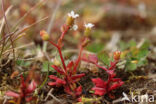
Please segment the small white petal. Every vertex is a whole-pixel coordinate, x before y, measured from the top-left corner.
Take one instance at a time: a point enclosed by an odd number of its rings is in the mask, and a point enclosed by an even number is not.
[[[73,27],[73,31],[74,29],[75,31],[79,28],[78,27],[77,25],[73,25],[72,29]]]
[[[71,11],[71,15],[73,16],[75,14],[74,11]]]
[[[79,15],[74,13],[74,11],[70,11],[72,12],[68,13],[68,16],[74,18],[80,17],[79,16]]]
[[[89,23],[84,25],[86,26],[84,27],[89,28],[91,28],[95,25],[91,23]]]
[[[79,17],[79,15],[77,14],[75,14],[74,17],[75,18]]]

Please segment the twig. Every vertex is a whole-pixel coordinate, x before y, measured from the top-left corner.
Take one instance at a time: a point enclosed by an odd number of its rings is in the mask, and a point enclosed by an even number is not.
[[[10,37],[10,35],[12,35],[17,31],[13,31],[15,32],[12,32],[8,34],[7,34],[3,37],[2,38],[0,41],[0,45],[1,43],[2,42],[6,40],[4,39],[8,39],[6,38]]]
[[[54,89],[52,88],[51,88],[46,97],[44,100],[44,101],[48,101],[47,100],[49,97],[50,96],[55,100],[60,103],[62,103],[59,99],[55,97],[52,93]]]
[[[10,59],[8,59],[6,63],[1,65],[0,66],[0,67],[4,67],[6,65],[10,62]]]
[[[8,99],[10,99],[10,97],[6,96],[4,96],[4,99],[3,104],[6,104]]]

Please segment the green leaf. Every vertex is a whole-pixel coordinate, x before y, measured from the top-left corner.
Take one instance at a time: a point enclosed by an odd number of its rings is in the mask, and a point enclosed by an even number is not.
[[[137,69],[137,64],[129,62],[126,64],[126,71],[133,71]]]
[[[138,67],[146,65],[148,62],[146,58],[142,58],[142,60],[141,58],[137,64],[137,66],[140,66]]]
[[[107,53],[103,51],[104,52],[99,52],[98,55],[98,59],[104,63],[105,65],[109,65],[110,61],[110,59],[108,53]]]
[[[24,66],[25,67],[30,66],[31,62],[26,61],[22,60],[16,60],[16,64],[20,66]]]
[[[149,48],[150,44],[151,43],[147,40],[146,39],[142,45],[141,44],[140,50],[145,50]]]
[[[55,70],[50,66],[53,64],[47,61],[44,61],[42,67],[42,72],[47,72],[48,70],[48,66],[50,70]]]
[[[87,49],[89,51],[94,52],[97,53],[95,52],[100,52],[104,47],[104,45],[100,43],[93,43],[89,45],[88,44]]]
[[[120,40],[119,46],[121,51],[122,51],[128,48],[128,44],[125,43],[127,42],[121,41]]]
[[[147,50],[139,50],[137,57],[139,61],[141,58],[144,58],[148,55],[149,51]]]
[[[149,47],[149,42],[147,41],[145,41],[140,48],[138,54],[137,58],[139,59],[144,58],[148,55],[149,51],[148,49]]]
[[[135,40],[130,40],[128,44],[129,44],[129,47],[135,47],[137,44]]]

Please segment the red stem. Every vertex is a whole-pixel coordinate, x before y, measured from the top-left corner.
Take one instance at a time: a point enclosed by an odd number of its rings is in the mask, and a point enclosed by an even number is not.
[[[63,66],[65,70],[66,73],[66,70],[67,72],[66,67],[62,53],[60,47],[57,47],[59,53]]]
[[[112,79],[111,75],[109,73],[107,84],[107,89],[106,87],[108,93],[108,88],[110,87],[110,83]],[[119,61],[117,61],[113,62],[113,63],[109,69],[107,70],[112,70],[116,65],[118,62]]]
[[[104,67],[99,65],[96,63],[94,63],[96,66],[106,71],[108,71],[108,69]]]
[[[58,46],[61,44],[56,44],[50,40],[49,41],[50,43],[58,49],[59,54],[61,61],[63,65],[64,71],[66,72],[67,71],[64,59],[62,54],[61,47],[62,46]],[[64,36],[70,28],[68,25],[66,28],[66,30],[64,30],[64,33],[63,31],[58,41],[62,41],[64,37]]]
[[[64,68],[65,73],[66,72],[66,68],[64,60],[60,47],[56,44],[50,40],[49,41],[50,43],[58,49],[59,55]]]
[[[68,25],[66,28],[62,33],[59,39],[59,40],[63,40],[64,36],[70,28]]]
[[[110,76],[109,74],[107,83],[106,87],[107,93],[110,86],[111,78],[112,80],[111,74]]]
[[[78,58],[76,61],[76,63],[73,69],[73,73],[75,73],[77,69],[79,63],[81,59],[81,56],[83,48],[84,47],[80,46],[80,50]]]
[[[50,43],[57,48],[58,47],[57,44],[56,44],[50,40],[49,41]]]
[[[111,70],[115,67],[118,62],[119,61],[117,61],[113,62],[113,63],[109,69],[110,70]]]

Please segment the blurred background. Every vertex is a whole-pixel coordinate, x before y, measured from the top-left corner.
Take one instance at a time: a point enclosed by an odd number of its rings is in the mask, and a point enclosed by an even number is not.
[[[76,31],[72,30],[66,34],[64,41],[64,46],[62,50],[64,57],[68,61],[77,57],[78,47],[81,38],[84,34],[84,23],[92,23],[95,25],[92,30],[90,37],[91,41],[85,49],[87,51],[97,54],[99,61],[105,65],[109,66],[112,59],[112,53],[117,50],[122,51],[120,64],[119,62],[118,67],[118,72],[117,76],[122,77],[123,81],[127,81],[130,78],[134,79],[134,84],[130,82],[123,87],[124,93],[126,90],[124,89],[129,89],[133,88],[135,92],[139,84],[141,87],[148,86],[151,90],[150,92],[154,93],[155,85],[155,80],[150,80],[152,79],[156,79],[156,22],[156,0],[0,0],[0,68],[6,70],[1,70],[0,75],[0,83],[4,82],[3,81],[3,76],[5,76],[5,80],[10,77],[14,70],[18,70],[23,72],[31,69],[31,66],[34,65],[43,72],[49,72],[49,67],[54,61],[54,59],[59,59],[59,55],[56,49],[51,45],[47,44],[47,51],[43,53],[42,49],[45,50],[45,45],[40,37],[40,30],[46,30],[49,34],[52,40],[52,41],[56,42],[58,38],[61,34],[61,27],[65,22],[69,12],[74,11],[80,15],[75,21],[79,28]],[[84,63],[84,66],[82,63],[80,70],[87,71],[82,69],[86,69],[92,72],[98,72],[98,69],[90,64]],[[18,85],[16,80],[9,80],[8,84],[17,86]],[[89,80],[84,80],[87,90],[91,83],[85,83]],[[2,87],[0,85],[0,90],[4,91],[3,84]],[[3,94],[0,95],[0,100],[3,99]],[[145,80],[146,75],[151,79]],[[119,90],[119,93],[121,97],[122,90]],[[133,74],[137,75],[140,77],[135,77]],[[10,37],[13,39],[11,43]],[[101,76],[105,76],[101,73],[100,71]],[[131,72],[125,74],[124,72]],[[139,82],[140,80],[145,82]],[[67,53],[72,53],[70,55]],[[131,71],[136,71],[133,73]],[[46,91],[48,89],[45,87]],[[135,80],[138,78],[139,80]],[[9,89],[5,89],[6,91]]]
[[[66,44],[72,44],[71,47],[77,44],[77,40],[83,35],[84,23],[90,22],[95,24],[91,38],[92,38],[92,43],[88,48],[90,51],[97,52],[105,48],[111,51],[116,50],[116,45],[121,41],[128,41],[132,39],[138,42],[145,38],[150,40],[153,45],[156,45],[156,5],[156,0],[4,0],[4,7],[5,11],[10,8],[9,12],[6,17],[7,17],[8,24],[10,29],[15,29],[14,26],[18,30],[30,25],[35,24],[25,31],[26,35],[22,36],[16,43],[16,46],[19,46],[33,42],[37,44],[43,44],[39,42],[41,41],[39,34],[39,31],[44,29],[48,31],[54,41],[59,36],[60,32],[60,26],[64,24],[68,13],[73,10],[81,16],[77,19],[76,23],[79,27],[77,31],[72,31],[66,38]],[[3,12],[0,8],[0,18],[4,17],[3,16]],[[95,50],[91,48],[97,46]],[[0,22],[2,24],[2,18]],[[5,28],[6,34],[7,32]]]

